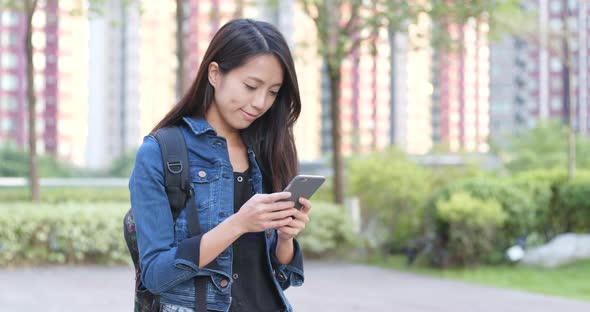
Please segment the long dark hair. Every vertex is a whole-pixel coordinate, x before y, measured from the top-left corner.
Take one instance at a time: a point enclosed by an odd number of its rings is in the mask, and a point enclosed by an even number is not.
[[[274,191],[281,191],[298,172],[298,161],[293,132],[293,127],[300,114],[301,104],[298,84],[292,56],[286,41],[280,32],[272,25],[265,22],[248,19],[236,19],[225,24],[214,36],[204,56],[194,82],[182,98],[155,127],[152,132],[164,127],[180,124],[181,118],[187,116],[204,117],[211,104],[214,97],[214,89],[208,80],[208,67],[211,62],[218,62],[220,73],[226,73],[246,63],[251,57],[263,54],[271,54],[277,57],[282,65],[284,74],[283,83],[271,108],[241,133],[245,143],[253,148],[261,166]]]

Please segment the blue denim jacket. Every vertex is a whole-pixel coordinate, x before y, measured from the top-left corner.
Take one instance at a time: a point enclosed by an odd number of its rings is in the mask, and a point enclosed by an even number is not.
[[[231,245],[208,265],[202,268],[198,267],[201,236],[233,214],[233,171],[229,158],[226,139],[218,136],[212,127],[202,118],[184,118],[181,128],[187,144],[191,184],[194,189],[197,208],[202,234],[190,238],[185,208],[174,223],[164,186],[162,155],[157,140],[152,136],[146,136],[137,153],[135,164],[129,183],[132,210],[136,223],[137,238],[142,274],[141,278],[147,289],[160,296],[161,303],[194,307],[194,287],[193,276],[209,276],[206,289],[207,306],[209,310],[228,311],[231,304],[232,266],[232,250]],[[276,230],[269,228],[266,232],[266,257],[270,274],[285,306],[285,311],[293,311],[283,292],[290,286],[300,286],[303,282],[303,256],[298,244],[294,240],[295,252],[292,262],[287,265],[280,264],[275,255],[277,235]],[[252,149],[248,146],[248,155],[252,173],[251,182],[256,193],[262,193],[262,176],[254,156]]]

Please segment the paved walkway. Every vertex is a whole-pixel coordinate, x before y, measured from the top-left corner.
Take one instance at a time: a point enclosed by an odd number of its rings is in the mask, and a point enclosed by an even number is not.
[[[434,312],[442,311],[488,312],[521,312],[525,311],[546,312],[590,312],[590,303],[545,296],[516,291],[493,288],[452,281],[424,277],[360,265],[320,263],[306,263],[306,281],[303,287],[289,289],[286,294],[297,312],[335,311],[339,312],[370,311]],[[118,312],[132,312],[133,271],[127,267],[49,267],[51,268],[0,269],[0,311],[32,311],[63,312],[74,311],[97,312],[101,311]]]

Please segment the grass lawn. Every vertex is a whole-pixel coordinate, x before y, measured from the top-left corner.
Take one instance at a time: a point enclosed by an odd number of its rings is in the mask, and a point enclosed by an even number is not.
[[[406,267],[404,256],[394,256],[384,259],[371,260],[370,263],[381,267],[451,279],[505,288],[513,288],[533,292],[582,300],[590,301],[590,260],[584,261],[554,269],[547,269],[518,266],[485,266],[467,269],[448,269],[443,271],[435,269],[411,267]]]

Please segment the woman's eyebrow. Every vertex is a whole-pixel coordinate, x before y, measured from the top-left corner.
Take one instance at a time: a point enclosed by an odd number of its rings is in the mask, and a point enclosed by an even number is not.
[[[248,76],[247,78],[263,84],[265,83],[265,81],[259,78],[252,76]],[[277,83],[273,85],[271,86],[280,86],[283,84],[281,83]]]

